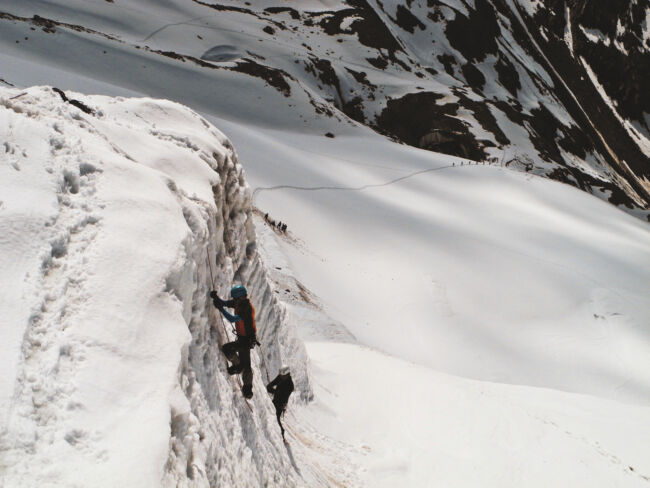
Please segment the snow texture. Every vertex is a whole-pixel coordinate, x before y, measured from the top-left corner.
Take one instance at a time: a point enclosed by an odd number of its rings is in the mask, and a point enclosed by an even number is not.
[[[284,310],[272,294],[256,248],[248,187],[230,141],[203,118],[176,103],[146,99],[88,97],[68,92],[68,99],[79,99],[95,111],[92,116],[65,102],[51,88],[37,87],[26,90],[0,89],[0,125],[2,129],[0,243],[3,267],[0,308],[3,315],[0,456],[3,486],[292,486],[298,483],[296,469],[281,440],[274,413],[263,386],[283,362],[291,365],[300,400],[311,396],[304,348],[284,321]],[[234,377],[228,377],[219,347],[232,336],[207,297],[212,286],[208,260],[212,260],[215,287],[225,297],[232,282],[245,283],[253,297],[262,347],[253,354],[255,396],[247,406]]]
[[[364,94],[363,114],[372,122],[389,99],[425,90],[440,94],[440,104],[492,99],[505,101],[527,116],[543,106],[557,120],[542,138],[556,139],[578,124],[561,103],[542,54],[514,34],[526,15],[545,10],[539,0],[507,0],[512,16],[498,15],[498,51],[472,63],[486,79],[482,96],[461,71],[465,61],[445,32],[452,19],[473,13],[480,1],[444,0],[430,12],[426,2],[406,2],[416,16],[438,15],[440,19],[410,33],[394,22],[403,1],[369,2],[408,54],[363,45],[354,29],[359,9],[336,25],[347,31],[329,37],[320,24],[350,10],[348,2],[301,1],[299,10],[264,11],[285,3],[220,1],[217,7],[183,0],[115,2],[0,0],[2,10],[24,19],[0,18],[2,84],[0,116],[0,235],[2,332],[0,486],[344,486],[647,487],[650,480],[650,231],[642,211],[637,219],[606,203],[613,187],[593,185],[594,195],[536,176],[559,166],[539,153],[532,117],[520,124],[503,103],[489,104],[489,111],[509,141],[489,149],[492,166],[398,144],[349,119],[336,106],[344,94]],[[212,285],[209,256],[220,295],[239,280],[251,289],[263,344],[254,354],[255,394],[249,410],[217,349],[228,333],[206,297]],[[288,444],[283,445],[263,383],[288,361],[298,387],[285,416]],[[615,178],[598,151],[586,150],[584,157],[563,151],[571,180],[577,167],[602,181]],[[257,62],[259,70],[283,70],[284,94],[266,78],[229,70],[238,62]],[[458,115],[478,137],[493,141],[496,133],[463,107]],[[55,84],[96,112],[88,115],[45,88],[26,88],[34,84]],[[330,59],[340,86],[320,80],[313,62]],[[498,59],[511,64],[519,82],[507,87],[499,80]],[[68,90],[108,95],[157,97],[183,102],[201,115],[169,101],[88,96]],[[262,219],[266,212],[290,226],[285,234]],[[62,25],[34,24],[33,15],[56,19]],[[456,60],[447,70],[437,54],[452,54]],[[384,70],[367,59],[390,62]]]

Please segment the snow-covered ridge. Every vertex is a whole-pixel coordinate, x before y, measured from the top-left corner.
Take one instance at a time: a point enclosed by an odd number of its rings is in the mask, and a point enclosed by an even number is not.
[[[0,468],[7,486],[208,486],[297,485],[296,469],[282,444],[274,413],[262,385],[283,362],[290,363],[300,398],[311,397],[304,347],[284,321],[284,310],[273,295],[256,248],[250,194],[234,150],[227,138],[197,114],[171,101],[84,96],[67,92],[67,98],[91,109],[88,114],[46,86],[22,90],[0,88],[0,125],[3,131],[0,149],[0,253],[4,256],[0,299],[2,376],[0,387]],[[248,409],[234,378],[228,376],[219,347],[230,335],[207,297],[213,281],[223,297],[234,279],[248,286],[255,304],[261,348],[253,354],[255,395]],[[212,259],[213,277],[207,259]]]

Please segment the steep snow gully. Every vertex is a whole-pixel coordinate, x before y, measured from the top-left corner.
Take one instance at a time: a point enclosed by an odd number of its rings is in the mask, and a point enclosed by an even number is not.
[[[48,86],[24,90],[0,88],[0,127],[7,130],[2,136],[0,251],[10,265],[2,272],[0,303],[6,322],[0,353],[3,374],[0,385],[0,467],[6,486],[90,486],[155,486],[293,486],[299,484],[299,470],[282,440],[264,384],[275,375],[281,363],[290,364],[297,389],[292,401],[306,401],[312,396],[304,347],[286,321],[284,307],[275,299],[256,248],[250,193],[234,150],[227,138],[197,114],[173,102],[68,94],[95,110],[92,116],[65,102]],[[233,281],[247,285],[257,312],[258,333],[262,346],[253,353],[254,396],[248,409],[234,377],[228,376],[219,346],[233,337],[208,299],[212,282],[208,260],[212,261],[216,289],[225,297]]]

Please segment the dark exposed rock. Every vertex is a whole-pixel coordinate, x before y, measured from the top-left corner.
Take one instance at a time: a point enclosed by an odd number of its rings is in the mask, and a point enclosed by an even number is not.
[[[344,20],[357,16],[354,8],[348,8],[337,11],[307,13],[313,17],[322,17],[319,24],[326,34],[330,36],[335,36],[339,34],[353,34],[354,32],[350,29],[342,29],[341,26]],[[307,19],[304,23],[308,26],[314,25],[312,19]]]
[[[514,97],[517,97],[517,92],[521,87],[521,83],[517,71],[512,63],[504,55],[500,54],[497,62],[495,65],[496,70],[500,84],[506,88]]]
[[[81,101],[74,99],[69,99],[63,91],[53,86],[53,91],[59,94],[63,101],[72,105],[78,108],[87,114],[94,115],[94,110],[89,107]]]
[[[455,76],[454,67],[455,63],[456,65],[456,60],[453,56],[446,54],[438,55],[437,58],[443,65],[447,73],[451,76]]]
[[[214,10],[226,12],[235,12],[243,14],[250,15],[262,20],[270,21],[252,10],[247,8],[230,5],[226,5],[215,3],[209,3],[203,2],[199,0],[192,0],[193,2],[212,9]],[[287,28],[280,22],[270,20],[275,26],[283,30]]]
[[[539,108],[532,109],[531,112],[532,117],[528,118],[528,122],[532,130],[529,131],[531,140],[542,157],[548,160],[559,161],[563,160],[556,141],[558,129],[560,128],[561,124],[546,107],[544,104],[540,104]]]
[[[265,13],[266,12],[273,14],[281,13],[285,12],[289,13],[291,17],[295,20],[299,20],[300,18],[300,14],[294,9],[290,7],[270,7],[265,9]]]
[[[244,59],[236,63],[235,66],[224,66],[211,63],[195,57],[170,51],[161,51],[151,50],[151,52],[184,62],[188,61],[205,68],[216,69],[222,69],[242,73],[265,80],[268,84],[288,97],[291,95],[291,87],[285,78],[292,79],[294,78],[284,70],[279,69],[260,64],[250,59]]]
[[[339,34],[356,34],[361,44],[365,46],[379,50],[385,49],[389,53],[389,57],[392,59],[396,51],[402,50],[401,45],[379,16],[372,7],[370,7],[366,0],[348,0],[348,3],[352,8],[345,9],[333,12],[324,12],[312,13],[311,15],[325,16],[319,24],[327,34],[331,36]],[[342,22],[350,16],[354,18],[348,29],[341,29]]]
[[[454,94],[459,97],[460,102],[463,107],[466,107],[472,111],[474,117],[485,131],[494,135],[495,139],[499,145],[507,145],[511,142],[499,126],[494,116],[490,110],[488,103],[482,103],[471,99],[458,90],[454,90]],[[487,144],[483,143],[484,147]]]
[[[382,57],[379,57],[375,58],[366,58],[366,62],[367,61],[373,66],[379,69],[384,69],[388,66],[388,62]]]
[[[354,70],[347,67],[345,69],[352,75],[357,82],[364,85],[369,88],[374,89],[377,87],[367,79],[367,75],[366,72],[359,72]]]
[[[479,69],[469,62],[468,64],[463,65],[461,69],[464,76],[470,86],[476,90],[481,91],[486,83],[486,79]]]
[[[507,102],[502,100],[492,100],[490,103],[494,106],[500,110],[513,122],[518,125],[523,126],[526,119],[523,114],[521,104],[517,100],[511,99]]]
[[[636,121],[649,129],[642,113],[650,111],[650,90],[644,88],[650,78],[650,45],[643,44],[643,26],[646,16],[647,2],[598,2],[583,0],[572,0],[568,2],[575,58],[582,56],[589,64],[610,97],[617,102],[617,110],[625,117]],[[565,16],[551,15],[555,9],[564,9],[564,0],[548,0],[546,9],[539,9],[534,19],[536,23],[547,25],[553,34],[554,41],[562,43],[565,27]],[[608,46],[603,42],[591,42],[583,33],[582,28],[595,29],[610,41]],[[621,47],[628,52],[622,52]]]
[[[341,93],[340,82],[336,73],[332,66],[331,62],[329,60],[318,58],[311,56],[310,58],[311,68],[308,64],[307,68],[310,72],[314,73],[323,84],[331,86],[335,88],[340,98],[342,99]]]
[[[363,100],[360,96],[358,96],[344,103],[342,107],[342,111],[349,117],[354,120],[365,125],[366,119],[364,112]]]
[[[31,18],[22,17],[4,12],[0,12],[0,19],[4,19],[21,22],[28,23],[42,28],[44,32],[52,34],[56,32],[56,27],[60,27],[78,32],[83,32],[101,36],[110,40],[120,42],[116,37],[79,25],[61,22],[35,15]]]
[[[228,69],[263,79],[271,86],[282,93],[288,98],[291,94],[291,87],[285,78],[292,78],[291,75],[280,69],[274,68],[259,64],[251,60],[246,59],[246,60],[238,62],[234,68],[228,68]]]
[[[648,159],[602,99],[582,65],[572,56],[565,43],[556,38],[548,40],[538,34],[535,39],[536,43],[544,48],[545,57],[537,56],[537,60],[541,66],[548,67],[547,72],[553,80],[555,88],[554,93],[581,128],[591,143],[613,169],[624,178],[642,200],[646,208],[650,202],[650,187],[644,181],[650,180],[650,165]],[[512,25],[516,40],[533,54],[536,50],[529,41],[527,33],[513,17]],[[535,25],[533,19],[525,17],[523,12],[519,12],[528,24],[528,32],[535,32]],[[581,35],[576,35],[574,39],[574,49],[579,53]],[[584,5],[584,0],[576,0],[572,5]],[[620,73],[616,72],[615,79],[621,79]],[[535,19],[540,19],[542,14],[538,13]],[[494,0],[497,5],[503,0]],[[549,26],[553,29],[553,23],[549,21]]]
[[[458,104],[437,105],[437,101],[444,96],[430,92],[420,92],[406,95],[398,99],[388,100],[386,107],[376,119],[376,123],[378,127],[410,145],[458,156],[481,160],[486,156],[482,146],[469,131],[467,124],[457,117]]]
[[[445,32],[452,46],[459,51],[469,61],[481,61],[489,54],[496,54],[497,50],[496,40],[500,33],[496,15],[493,6],[486,0],[475,0],[476,9],[471,11],[468,17],[457,11],[454,20],[448,22]]]
[[[412,33],[414,32],[416,27],[422,30],[426,30],[426,26],[405,7],[402,5],[397,6],[396,18],[396,22],[400,27],[409,32]]]
[[[581,189],[590,193],[595,194],[599,191],[609,191],[610,194],[607,200],[614,205],[622,205],[630,209],[636,208],[637,206],[627,193],[614,183],[597,179],[590,175],[578,171],[577,169],[566,166],[567,167],[558,167],[547,174],[549,178],[562,182]],[[650,221],[650,214],[648,219]]]
[[[219,11],[230,11],[248,14],[253,16],[260,17],[250,9],[229,5],[225,5],[214,3],[210,3],[202,2],[198,0],[193,0],[194,2],[213,9]]]

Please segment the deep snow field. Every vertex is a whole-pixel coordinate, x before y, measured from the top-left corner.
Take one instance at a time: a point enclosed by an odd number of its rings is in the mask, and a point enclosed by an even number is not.
[[[85,115],[48,88],[2,90],[4,141],[2,190],[3,314],[11,325],[3,328],[3,427],[0,459],[6,486],[200,486],[204,485],[491,486],[644,486],[648,481],[650,422],[647,332],[650,234],[646,224],[593,197],[563,184],[400,146],[368,133],[334,139],[221,123],[239,142],[239,159],[249,162],[254,191],[247,190],[228,140],[199,116],[170,102],[93,97],[67,92],[96,111]],[[257,306],[265,359],[258,355],[254,401],[249,411],[218,356],[219,322],[206,299],[210,286],[206,254],[215,252],[219,290],[224,295],[232,279],[247,282]],[[299,385],[286,417],[289,444],[283,446],[262,381],[273,376],[281,362],[290,362]],[[286,235],[270,227],[260,215],[289,223]],[[264,174],[273,161],[278,170]]]
[[[290,238],[272,231],[259,218],[256,225],[267,265],[307,347],[315,385],[315,403],[294,413],[297,424],[328,438],[323,443],[337,442],[360,472],[359,485],[384,486],[644,486],[647,482],[649,393],[648,386],[648,237],[646,225],[568,186],[494,168],[479,166],[449,166],[449,160],[401,147],[403,163],[411,156],[414,172],[419,158],[440,169],[383,186],[396,177],[374,178],[344,178],[332,144],[325,142],[317,170],[328,177],[311,180],[314,187],[372,187],[361,190],[296,190],[287,188],[258,192],[256,203],[276,217],[290,214]],[[391,165],[390,147],[382,147],[364,162],[375,170]],[[347,158],[360,162],[364,141],[344,140]],[[282,183],[299,187],[301,179],[293,173]],[[299,149],[313,151],[318,142],[311,140]],[[303,287],[315,294],[305,298],[299,293]]]
[[[0,78],[17,86],[0,89],[0,345],[0,486],[131,487],[172,486],[528,487],[532,486],[647,487],[650,481],[650,235],[649,224],[573,187],[496,165],[484,165],[395,143],[343,117],[328,118],[314,112],[305,91],[290,100],[265,86],[265,82],[231,73],[211,75],[191,66],[62,28],[57,43],[38,31],[29,34],[39,48],[22,52],[7,28]],[[212,286],[207,257],[214,257],[216,286],[223,297],[234,280],[248,285],[257,311],[262,347],[254,355],[255,395],[248,409],[217,350],[228,335],[206,296]],[[142,39],[161,26],[188,19],[169,1],[144,23],[142,11],[124,20],[79,13],[78,23],[119,33],[125,40]],[[264,383],[289,362],[297,388],[285,418],[288,443],[283,445]],[[96,112],[85,114],[41,83],[58,87]],[[72,18],[78,11],[50,2],[42,7]],[[289,224],[286,235],[270,228],[263,215]],[[186,43],[175,29],[157,42]],[[109,60],[75,63],[105,49]]]

